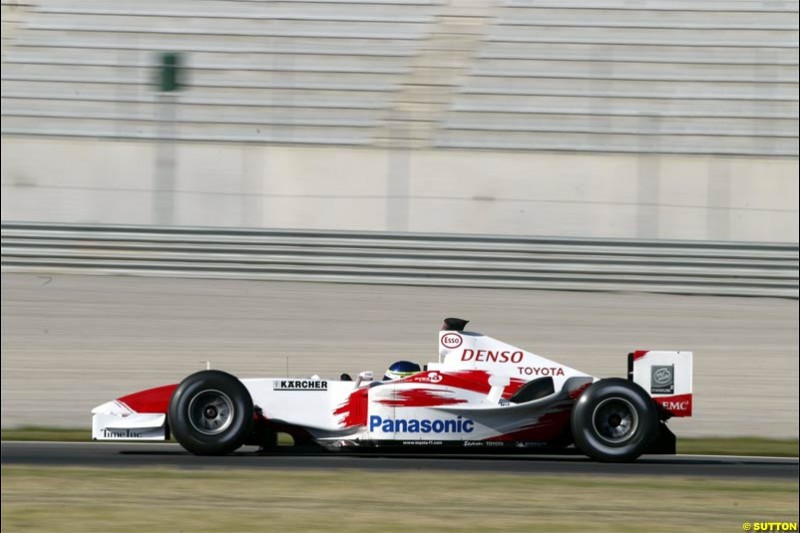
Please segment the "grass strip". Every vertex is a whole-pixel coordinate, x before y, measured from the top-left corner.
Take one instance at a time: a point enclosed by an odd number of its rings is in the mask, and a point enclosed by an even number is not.
[[[798,518],[798,482],[792,481],[685,478],[632,478],[577,476],[520,476],[505,474],[471,473],[321,471],[251,471],[185,470],[160,468],[110,469],[7,466],[2,468],[2,531],[94,532],[183,531],[199,532],[272,530],[277,531],[303,531],[402,532],[413,531],[468,532],[506,531],[613,532],[741,531],[743,522],[762,521],[796,522]]]
[[[677,451],[681,454],[724,455],[741,455],[787,457],[798,457],[798,439],[786,440],[767,439],[752,437],[739,437],[735,438],[693,438],[685,439],[677,438]]]

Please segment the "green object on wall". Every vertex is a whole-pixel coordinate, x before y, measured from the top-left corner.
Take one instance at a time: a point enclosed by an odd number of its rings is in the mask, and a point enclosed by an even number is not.
[[[160,61],[157,81],[160,92],[173,92],[181,89],[181,58],[180,54],[174,53],[162,53],[160,56]]]

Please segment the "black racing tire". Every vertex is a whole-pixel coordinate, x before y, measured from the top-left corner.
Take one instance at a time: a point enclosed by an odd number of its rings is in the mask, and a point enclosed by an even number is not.
[[[246,387],[233,375],[217,370],[208,370],[195,373],[187,377],[178,385],[171,398],[168,411],[168,422],[172,435],[187,450],[197,455],[224,455],[234,451],[243,445],[252,428],[254,417],[254,407],[252,399]]]
[[[590,386],[580,397],[573,408],[571,420],[571,429],[576,444],[583,453],[599,461],[614,462],[626,462],[635,460],[643,453],[658,434],[658,414],[656,406],[649,396],[639,385],[621,378],[611,378],[598,381]]]

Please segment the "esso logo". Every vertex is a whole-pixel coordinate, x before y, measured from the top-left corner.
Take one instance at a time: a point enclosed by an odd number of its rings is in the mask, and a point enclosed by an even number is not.
[[[435,372],[428,374],[428,378],[430,382],[435,383],[441,382],[443,378],[441,374]]]
[[[456,333],[449,333],[444,335],[441,339],[441,343],[445,348],[452,349],[459,347],[463,341],[462,337]]]

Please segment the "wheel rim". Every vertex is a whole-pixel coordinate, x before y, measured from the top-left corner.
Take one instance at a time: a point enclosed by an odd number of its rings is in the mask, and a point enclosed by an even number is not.
[[[604,399],[595,407],[592,418],[593,426],[596,434],[605,441],[612,443],[620,443],[629,439],[635,434],[638,427],[638,415],[633,405],[627,399],[615,397]]]
[[[189,403],[188,414],[189,421],[195,430],[206,435],[215,435],[223,432],[233,423],[234,411],[232,400],[224,393],[217,390],[205,390],[196,394]]]

